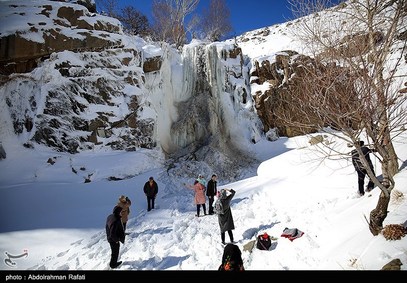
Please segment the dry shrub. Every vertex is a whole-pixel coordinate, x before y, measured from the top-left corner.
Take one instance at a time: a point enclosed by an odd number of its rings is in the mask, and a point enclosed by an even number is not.
[[[324,139],[322,135],[318,135],[316,136],[312,136],[309,141],[310,144],[313,145],[323,142]]]
[[[398,258],[391,260],[390,262],[383,266],[381,270],[401,270],[401,265],[403,265],[400,259]]]
[[[407,231],[405,227],[401,224],[388,224],[390,225],[386,225],[382,231],[382,233],[386,240],[398,240],[405,236],[407,233]]]
[[[404,194],[400,191],[393,189],[391,192],[391,200],[392,204],[397,204],[401,203],[404,199]]]

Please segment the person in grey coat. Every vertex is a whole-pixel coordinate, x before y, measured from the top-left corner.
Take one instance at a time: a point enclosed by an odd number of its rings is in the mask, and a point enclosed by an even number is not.
[[[222,214],[218,214],[218,222],[220,227],[222,244],[225,244],[225,234],[227,231],[231,242],[232,243],[234,243],[233,233],[232,230],[235,229],[233,217],[232,212],[230,207],[230,203],[236,192],[232,189],[222,189],[220,192],[219,196],[219,200],[221,201],[223,208],[223,212]]]

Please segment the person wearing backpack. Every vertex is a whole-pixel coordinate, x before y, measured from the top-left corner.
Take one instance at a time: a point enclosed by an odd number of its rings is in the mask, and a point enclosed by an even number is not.
[[[218,222],[220,227],[222,244],[225,244],[225,234],[227,231],[231,242],[233,243],[234,241],[233,234],[232,230],[235,229],[233,217],[232,212],[230,207],[230,203],[236,192],[232,189],[222,189],[220,192],[218,202],[219,200],[221,202],[222,210],[223,211],[218,213]]]
[[[223,255],[222,258],[222,262],[218,269],[218,271],[242,271],[246,270],[244,268],[243,261],[241,256],[242,254],[240,249],[237,245],[233,244],[227,244],[224,249]]]
[[[213,215],[214,213],[213,202],[214,204],[214,198],[217,193],[217,175],[215,174],[213,174],[211,178],[208,182],[207,185],[206,196],[208,197],[209,205],[209,215]]]

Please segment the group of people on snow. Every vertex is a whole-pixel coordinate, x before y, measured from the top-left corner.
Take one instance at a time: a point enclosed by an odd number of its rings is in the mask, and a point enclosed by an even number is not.
[[[207,183],[203,175],[199,174],[193,185],[184,183],[185,187],[194,191],[194,202],[196,206],[196,217],[200,217],[201,207],[204,215],[214,215],[215,197],[217,196],[216,202],[220,202],[222,208],[221,212],[217,211],[221,240],[222,244],[226,245],[224,250],[222,258],[222,263],[218,269],[223,271],[230,270],[244,270],[240,249],[234,242],[233,230],[235,229],[233,217],[230,204],[236,192],[232,189],[222,189],[218,192],[217,183],[217,175],[213,174]],[[106,229],[107,239],[111,248],[110,268],[116,268],[121,265],[122,261],[118,261],[120,242],[124,243],[127,233],[125,232],[128,219],[130,212],[131,200],[122,194],[114,208],[112,213],[107,217],[106,224]],[[373,165],[369,154],[375,151],[364,145],[364,141],[359,141],[356,145],[355,149],[351,151],[352,163],[356,171],[358,178],[358,189],[359,195],[363,196],[365,192],[364,187],[364,182],[365,178],[368,174],[368,170],[375,174]],[[147,212],[155,208],[155,199],[158,193],[158,185],[152,176],[144,185],[143,191],[147,198]],[[370,192],[374,187],[374,182],[370,179],[367,185],[366,192]],[[225,236],[227,232],[231,243],[225,244]],[[206,203],[207,196],[209,204],[207,214]]]
[[[127,196],[121,195],[118,202],[113,209],[113,212],[107,218],[105,228],[106,229],[107,241],[109,242],[111,249],[111,256],[109,266],[114,269],[121,265],[123,261],[118,261],[119,252],[120,248],[120,242],[124,244],[126,234],[125,230],[130,212],[131,201]]]
[[[214,206],[213,208],[214,201],[216,194],[218,197],[217,201],[221,202],[222,209],[222,213],[218,213],[218,220],[220,228],[221,236],[221,240],[224,245],[225,243],[225,233],[227,232],[232,243],[234,242],[233,232],[231,231],[235,229],[234,222],[232,212],[230,208],[230,203],[236,192],[232,189],[223,189],[220,191],[217,190],[217,175],[213,174],[207,185],[205,180],[202,175],[199,175],[197,179],[195,180],[193,185],[183,184],[188,188],[194,190],[194,202],[196,206],[197,213],[195,214],[196,218],[200,216],[200,209],[202,205],[204,215],[208,215],[206,208],[206,196],[208,197],[209,203],[209,215],[214,215]]]
[[[215,196],[219,197],[216,201],[221,203],[222,211],[217,212],[222,244],[225,245],[224,252],[222,258],[222,262],[218,269],[220,271],[243,271],[244,269],[240,248],[234,244],[233,230],[235,229],[232,211],[230,207],[230,204],[236,192],[232,189],[222,189],[218,192],[217,185],[217,175],[213,174],[207,184],[201,173],[195,181],[193,185],[187,184],[184,183],[184,186],[190,189],[194,190],[194,202],[196,205],[196,217],[200,217],[200,209],[202,205],[204,215],[207,215],[206,204],[206,199],[205,194],[208,198],[209,204],[209,209],[208,214],[211,215],[215,214],[214,209]],[[230,241],[230,243],[226,245],[225,240],[225,235],[227,231]]]
[[[118,257],[120,248],[120,242],[124,244],[126,233],[126,228],[130,212],[131,200],[127,196],[121,195],[119,198],[118,203],[114,206],[112,214],[107,217],[105,226],[107,238],[111,248],[111,257],[109,265],[112,269],[116,268],[122,264],[122,261],[118,261]],[[155,199],[158,193],[158,185],[155,181],[153,177],[149,177],[149,180],[144,184],[143,191],[146,196],[147,200],[147,211],[150,211],[155,208]]]
[[[217,183],[217,175],[213,174],[208,182],[204,179],[203,175],[199,174],[193,185],[183,184],[188,188],[194,190],[194,202],[196,205],[196,217],[199,217],[202,208],[204,215],[211,215],[215,214],[214,209],[215,196],[219,197],[217,201],[221,202],[223,209],[222,213],[218,213],[218,221],[220,229],[221,239],[222,243],[225,244],[225,233],[227,232],[229,236],[231,244],[233,245],[234,239],[232,230],[235,229],[232,212],[230,207],[230,203],[236,192],[232,189],[223,189],[218,192]],[[107,218],[105,226],[107,238],[111,248],[111,257],[109,265],[114,269],[121,265],[123,261],[118,261],[120,246],[120,242],[123,244],[125,240],[127,223],[130,212],[131,200],[122,194],[119,198],[118,203],[114,206],[113,211]],[[147,211],[154,209],[155,199],[158,193],[158,185],[152,176],[144,185],[143,191],[147,198]],[[208,197],[209,205],[208,214],[206,207],[206,197]]]

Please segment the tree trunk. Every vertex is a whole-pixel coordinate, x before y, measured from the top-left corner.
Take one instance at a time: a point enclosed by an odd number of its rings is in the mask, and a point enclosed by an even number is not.
[[[371,232],[374,236],[376,236],[380,233],[383,228],[383,222],[384,220],[387,216],[388,211],[387,211],[390,200],[390,192],[386,194],[382,192],[381,191],[380,195],[376,208],[371,211],[370,214],[370,219],[369,228]]]
[[[393,143],[391,143],[385,147],[389,155],[389,157],[388,172],[390,176],[393,176],[399,172],[399,169],[398,158],[394,148]]]
[[[386,126],[383,129],[383,138],[378,138],[378,140],[384,151],[385,152],[381,152],[382,158],[387,160],[386,169],[385,169],[389,176],[392,177],[399,172],[399,167],[397,154],[396,154],[389,129],[389,123],[390,123],[388,119],[384,120]]]

